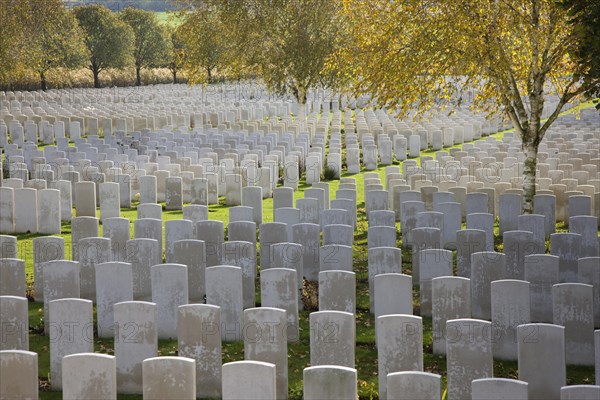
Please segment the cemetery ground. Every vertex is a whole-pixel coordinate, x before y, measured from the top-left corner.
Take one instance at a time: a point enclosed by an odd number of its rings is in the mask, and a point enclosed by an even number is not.
[[[364,200],[363,170],[358,174],[343,173],[342,177],[356,177],[358,208],[358,229],[354,234],[353,257],[353,269],[356,274],[356,367],[358,375],[358,391],[361,398],[377,398],[378,377],[377,350],[375,346],[375,328],[374,317],[369,311],[369,293],[367,263],[367,225]],[[49,337],[44,334],[43,304],[33,302],[33,239],[41,234],[18,234],[19,257],[25,260],[28,283],[30,342],[30,351],[38,353],[39,365],[40,399],[58,399],[63,395],[59,392],[51,392],[48,384],[50,368]],[[289,382],[289,399],[302,399],[303,369],[310,366],[309,323],[309,313],[318,310],[316,284],[305,282],[303,295],[305,307],[300,313],[300,339],[298,343],[289,343],[288,348]],[[444,392],[446,385],[446,358],[432,353],[432,317],[423,317],[424,371],[442,375]],[[594,367],[567,366],[567,385],[594,383]],[[517,362],[494,360],[494,377],[518,379]],[[244,346],[242,341],[222,344],[223,363],[244,359]],[[227,225],[229,208],[221,196],[219,205],[209,205],[209,219],[222,221]],[[159,340],[159,356],[177,356],[177,340]],[[113,340],[95,338],[94,352],[113,354]],[[61,234],[65,241],[65,254],[71,254],[71,223],[62,223]],[[263,200],[263,222],[273,222],[273,198]],[[131,221],[130,229],[133,235],[133,223],[137,218],[137,202],[133,202],[131,209],[121,209],[121,216]],[[411,250],[402,249],[402,273],[411,275]],[[182,211],[166,211],[163,203],[163,221],[182,219]],[[503,251],[497,219],[495,225],[495,251]],[[419,288],[413,287],[414,314],[419,316]],[[294,195],[295,200],[303,197],[304,190],[310,187],[302,181]],[[329,185],[331,199],[338,188],[339,180],[330,180]],[[558,223],[555,232],[566,232],[564,224]],[[383,179],[386,167],[380,165],[377,171]],[[397,246],[401,246],[401,236],[397,228]],[[119,396],[119,398],[136,399],[142,396]],[[260,307],[260,295],[257,288],[256,303]],[[421,155],[435,155],[434,151],[421,152]],[[492,135],[501,140],[503,131]],[[589,107],[590,103],[584,103],[580,107]],[[395,162],[401,169],[403,163]]]

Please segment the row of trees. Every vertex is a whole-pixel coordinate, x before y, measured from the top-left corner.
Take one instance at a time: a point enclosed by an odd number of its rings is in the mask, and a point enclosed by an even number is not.
[[[167,24],[161,24],[154,12],[131,8],[115,13],[100,5],[77,6],[71,10],[66,9],[61,0],[7,0],[0,15],[0,82],[16,81],[27,69],[32,70],[39,76],[41,86],[44,91],[47,87],[46,75],[49,70],[56,68],[72,69],[86,67],[92,72],[95,87],[100,87],[99,74],[107,68],[122,68],[133,66],[136,72],[136,86],[141,84],[140,72],[142,68],[169,67],[175,76],[177,71],[181,66],[181,49],[175,28]]]

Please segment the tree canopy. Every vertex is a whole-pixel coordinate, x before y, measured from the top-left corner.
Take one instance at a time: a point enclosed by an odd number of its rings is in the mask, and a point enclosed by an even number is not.
[[[334,51],[337,40],[337,33],[341,26],[337,22],[339,3],[335,1],[309,0],[250,0],[241,2],[236,0],[206,0],[191,2],[196,7],[188,24],[193,24],[194,18],[209,18],[200,16],[208,10],[217,17],[223,27],[222,36],[225,40],[229,54],[228,65],[235,71],[245,70],[255,72],[262,78],[269,89],[277,93],[292,93],[302,106],[305,102],[308,90],[330,83],[332,75],[328,75],[323,71],[326,61]],[[188,44],[200,33],[188,28],[184,35]],[[196,58],[191,55],[191,63]]]
[[[185,51],[185,60],[184,65],[191,83],[211,82],[213,77],[213,73],[216,68],[225,69],[228,48],[227,45],[227,33],[222,22],[218,17],[216,10],[208,5],[204,5],[191,12],[184,14],[184,21],[177,30],[176,36],[179,42],[183,43]]]
[[[583,79],[588,97],[596,97],[600,95],[600,0],[563,0],[562,4],[568,11],[571,24],[573,24],[573,32],[578,44],[570,54],[577,63],[577,68],[574,73],[579,74]],[[598,103],[596,108],[600,108],[600,103]]]
[[[552,0],[514,0],[509,1],[481,0],[476,1],[448,0],[391,2],[387,0],[343,0],[342,13],[348,24],[352,45],[339,50],[335,57],[337,72],[353,79],[357,93],[368,93],[373,95],[379,105],[394,109],[402,116],[416,108],[422,113],[434,106],[459,104],[468,89],[476,91],[473,106],[490,114],[501,113],[508,115],[516,131],[521,137],[526,158],[524,168],[525,212],[531,212],[533,207],[537,149],[546,132],[567,102],[582,94],[585,90],[579,75],[572,73],[576,66],[570,56],[577,44],[564,9]],[[556,95],[558,101],[545,105],[549,95]],[[542,117],[547,114],[549,118],[542,122]]]
[[[171,41],[170,52],[167,65],[173,76],[173,83],[178,83],[177,79],[177,75],[180,70],[184,67],[186,57],[185,44],[181,36],[179,29],[171,25],[167,25],[167,34]]]
[[[26,64],[38,74],[40,78],[42,90],[46,90],[46,72],[51,69],[60,67],[69,68],[75,68],[83,66],[89,55],[88,51],[83,41],[83,32],[74,15],[65,8],[60,0],[47,0],[39,3],[38,9],[33,18],[33,23],[37,27],[28,38],[27,45],[29,54]],[[55,28],[60,25],[60,29]]]
[[[171,40],[168,36],[166,28],[160,24],[154,12],[131,8],[125,8],[120,14],[121,19],[130,26],[134,33],[134,39],[133,56],[136,73],[136,86],[141,85],[140,72],[142,68],[146,68],[164,66],[168,63],[168,59],[171,52]]]
[[[73,10],[78,21],[84,32],[84,41],[89,51],[90,56],[88,68],[92,71],[94,78],[94,86],[99,88],[99,73],[107,68],[122,68],[132,63],[135,36],[133,30],[126,23],[122,21],[113,13],[103,6],[97,5],[76,6]]]
[[[23,28],[29,26],[28,21],[31,15],[31,11],[30,2],[19,0],[5,0],[0,8],[0,81],[5,82],[15,79],[19,72],[23,68],[24,54],[25,47],[19,45],[24,42],[27,35]]]

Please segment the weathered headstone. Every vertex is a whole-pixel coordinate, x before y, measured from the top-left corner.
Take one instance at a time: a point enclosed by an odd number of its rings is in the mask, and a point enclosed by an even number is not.
[[[567,364],[576,365],[594,365],[594,345],[593,330],[594,326],[593,303],[593,287],[585,284],[571,283],[555,284],[552,289],[553,297],[553,323],[556,325],[564,326],[565,350],[565,358]]]
[[[377,247],[368,250],[368,275],[369,287],[370,309],[374,314],[375,294],[374,278],[376,275],[389,273],[402,274],[402,253],[399,248],[391,247]]]
[[[347,271],[332,270],[319,272],[319,311],[342,311],[354,314],[356,302],[356,278],[355,273]]]
[[[33,352],[22,350],[5,350],[0,352],[0,398],[13,399],[28,399],[37,400],[39,396],[38,365],[38,354]]]
[[[586,257],[578,259],[578,282],[593,286],[593,300],[594,322],[594,327],[600,327],[600,268],[597,266],[600,265],[600,257]]]
[[[467,229],[476,229],[483,230],[486,234],[486,251],[494,251],[494,215],[487,213],[477,213],[473,214],[467,214]]]
[[[354,350],[355,344],[355,319],[353,314],[337,311],[321,311],[311,313],[309,317],[310,333],[310,362],[311,366],[327,365],[336,365],[354,368],[355,360]]]
[[[270,363],[255,361],[237,361],[223,364],[222,369],[222,400],[276,400],[276,366]]]
[[[74,185],[76,216],[79,217],[83,216],[92,217],[96,217],[96,187],[94,182],[88,181],[81,181],[83,182],[78,182]]]
[[[62,377],[62,363],[63,357],[71,354],[82,353],[89,353],[93,352],[94,340],[93,330],[92,301],[88,300],[71,298],[65,298],[49,301],[49,327],[48,334],[50,341],[50,363],[51,385],[54,390],[58,390],[62,389],[63,380]]]
[[[129,239],[130,241],[130,220],[127,218],[108,218],[103,221],[103,237],[109,239],[110,239],[111,254],[111,258],[113,261],[124,262],[127,258],[126,246]]]
[[[595,400],[600,398],[600,385],[573,385],[562,387],[560,393],[560,400]]]
[[[165,184],[165,210],[181,210],[183,206],[183,182],[181,177],[167,177]]]
[[[520,280],[524,279],[524,260],[527,255],[535,254],[536,246],[534,242],[534,237],[532,232],[524,231],[505,231],[503,235],[503,252],[505,255],[505,266],[504,279],[515,279]]]
[[[263,307],[251,308],[244,311],[244,323],[243,327],[244,347],[244,356],[246,360],[259,361],[271,363],[276,366],[276,376],[277,398],[286,399],[288,392],[288,362],[287,345],[288,321],[285,310],[279,308]]]
[[[549,235],[555,232],[556,222],[556,197],[553,195],[543,195],[539,194],[534,196],[534,214],[545,215],[545,230],[546,238],[549,238]]]
[[[412,269],[413,283],[420,282],[420,251],[431,249],[439,249],[441,241],[441,230],[437,228],[427,228],[416,228],[411,231],[412,235],[411,239],[412,243]]]
[[[195,360],[183,357],[174,357],[157,357],[145,359],[142,364],[143,386],[143,398],[150,400],[160,400],[168,398],[187,400],[192,400],[196,399],[196,373]]]
[[[42,267],[46,261],[65,260],[65,241],[62,237],[54,236],[45,236],[43,237],[38,237],[33,239],[33,271],[34,281],[33,279],[34,297],[35,301],[44,302],[44,272]],[[15,242],[15,252],[14,256],[16,257],[16,239]]]
[[[115,338],[114,343],[114,352],[117,363],[117,387],[118,393],[127,394],[143,394],[142,364],[144,360],[157,356],[158,348],[157,323],[157,308],[154,303],[134,301],[132,302],[122,302],[114,305]]]
[[[81,297],[89,300],[96,301],[95,264],[104,263],[112,261],[112,255],[110,245],[110,239],[97,237],[95,238],[90,237],[81,239],[78,244],[80,271],[80,287]]]
[[[491,306],[492,336],[494,339],[492,343],[493,353],[495,358],[507,360],[517,360],[517,337],[516,326],[526,324],[531,322],[530,313],[530,305],[529,282],[517,280],[499,280],[491,282]]]
[[[138,204],[137,211],[137,219],[150,218],[155,219],[162,220],[162,208],[161,204],[149,203]]]
[[[62,361],[62,381],[63,399],[74,400],[89,400],[96,399],[117,400],[116,357],[104,354],[86,353],[66,355]]]
[[[500,235],[507,231],[513,231],[518,229],[518,216],[521,215],[522,207],[522,195],[511,193],[504,193],[499,196],[499,223]]]
[[[598,239],[598,221],[596,217],[590,216],[576,216],[569,218],[569,231],[581,235],[581,240],[580,244],[579,257],[596,257],[600,256],[599,250],[600,246],[600,243]]]
[[[37,224],[38,226],[37,233],[46,234],[60,234],[61,230],[61,216],[60,195],[60,191],[56,189],[43,189],[37,191],[37,203],[38,211],[37,209],[38,220]]]
[[[493,377],[492,341],[489,334],[491,330],[491,322],[474,319],[457,319],[447,321],[446,328],[447,361],[448,381],[448,399],[466,399],[471,398],[471,382],[475,379]]]
[[[133,301],[133,281],[132,268],[131,264],[122,262],[108,262],[96,264],[95,268],[96,299],[97,303],[97,323],[98,337],[105,338],[109,338],[114,337],[114,328],[113,307],[116,303],[128,301]]]
[[[159,264],[151,267],[152,302],[156,304],[157,308],[158,326],[158,337],[162,339],[174,339],[177,335],[177,310],[179,306],[184,305],[188,303],[188,277],[187,266],[180,264]]]
[[[296,342],[300,339],[299,332],[298,299],[297,280],[297,271],[286,268],[271,268],[261,272],[260,280],[261,288],[261,305],[265,307],[271,307],[285,309],[287,317],[286,336],[289,342]]]
[[[530,282],[530,313],[532,322],[541,323],[552,323],[553,319],[552,298],[552,286],[559,283],[559,260],[557,256],[546,254],[533,254],[525,257],[525,270],[524,277],[526,281]]]
[[[303,274],[306,279],[310,281],[317,281],[320,268],[319,260],[320,246],[320,229],[318,224],[301,223],[293,226],[292,229],[292,238],[290,238],[292,242],[302,245]]]
[[[339,366],[315,366],[305,368],[303,372],[303,378],[304,390],[303,395],[305,400],[323,400],[346,399],[354,399],[358,397],[357,382],[357,373],[356,369]]]
[[[518,231],[527,231],[532,232],[533,236],[532,243],[529,247],[531,248],[533,254],[541,254],[545,253],[545,240],[546,236],[545,229],[545,221],[547,217],[543,215],[528,214],[518,216]]]
[[[120,217],[120,190],[119,183],[109,182],[99,184],[100,210],[100,216],[101,222],[108,218],[113,218]]]
[[[27,298],[19,296],[0,296],[0,331],[2,334],[0,337],[0,350],[29,350],[29,327],[28,304]]]
[[[577,261],[580,257],[580,248],[582,240],[581,235],[573,233],[554,233],[550,235],[550,254],[555,255],[559,257],[559,278],[561,283],[570,282],[577,282]]]
[[[220,307],[206,304],[190,304],[178,307],[177,327],[178,347],[178,354],[183,357],[187,357],[195,360],[196,376],[196,396],[200,398],[216,398],[221,397],[221,371],[222,357],[221,353],[220,314]]]
[[[441,400],[442,396],[441,389],[441,376],[436,374],[426,372],[414,371],[407,371],[403,372],[397,372],[388,374],[387,379],[387,396],[390,399],[405,400]]]
[[[221,265],[207,268],[205,273],[206,281],[206,303],[221,307],[221,337],[223,341],[238,341],[241,337],[243,302],[242,270],[238,267]]]
[[[175,243],[182,240],[189,240],[193,238],[193,226],[192,221],[184,219],[177,220],[165,221],[165,258],[167,263],[171,263],[174,262],[175,253],[174,250]]]
[[[15,230],[15,219],[14,189],[10,187],[0,187],[0,233],[13,233]]]
[[[566,385],[565,340],[564,327],[550,324],[525,324],[517,327],[518,365],[518,379],[528,383],[528,395],[530,399],[537,399],[560,398],[560,388]]]
[[[151,267],[162,262],[159,244],[155,239],[133,239],[126,242],[126,246],[127,262],[132,265],[133,283],[133,289],[134,299],[139,300],[151,300]]]
[[[8,235],[0,235],[0,258],[18,258],[18,250],[17,237]],[[34,238],[34,246],[35,247],[36,240],[44,239],[42,238]],[[34,258],[35,258],[35,251],[34,247]]]
[[[2,258],[0,261],[0,296],[17,296],[24,297],[26,294],[26,284],[25,261],[20,259],[12,258]]]
[[[79,261],[79,250],[78,245],[80,240],[85,238],[94,237],[99,237],[99,220],[94,217],[77,217],[72,220],[71,225],[71,241],[72,257],[73,261]]]
[[[464,229],[456,232],[457,242],[456,248],[457,260],[457,276],[470,278],[472,266],[471,263],[472,254],[485,251],[486,242],[485,231],[473,229]]]
[[[223,222],[214,220],[208,220],[204,221],[196,222],[196,238],[205,242],[206,254],[206,263],[207,267],[210,267],[221,264],[222,253],[222,245],[224,242],[224,226]]]
[[[422,344],[423,334],[422,321],[421,317],[409,315],[385,315],[377,318],[377,337],[378,359],[379,393],[380,398],[387,399],[387,377],[389,373],[404,371],[423,371],[423,348]]]
[[[472,317],[487,320],[491,319],[491,282],[505,278],[505,255],[501,253],[486,251],[472,254],[471,264],[472,264],[470,281],[471,285],[471,297]]]
[[[41,266],[44,272],[44,282],[43,286],[44,296],[44,320],[45,330],[47,331],[49,327],[49,301],[65,298],[80,298],[80,268],[78,262],[64,260],[48,261]]]
[[[472,381],[472,400],[523,400],[528,398],[528,383],[521,381],[512,379],[496,378],[485,378],[481,379],[477,379]]]
[[[453,275],[452,267],[453,259],[452,251],[440,249],[427,249],[419,251],[419,259],[420,277],[419,281],[420,293],[420,308],[421,316],[431,316],[432,284],[432,279],[439,277]]]
[[[461,277],[439,277],[432,280],[432,326],[433,348],[434,354],[446,354],[446,322],[454,319],[469,318],[471,315],[470,279]]]

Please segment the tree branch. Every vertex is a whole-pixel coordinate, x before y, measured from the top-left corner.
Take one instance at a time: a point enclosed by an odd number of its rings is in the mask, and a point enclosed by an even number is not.
[[[578,82],[578,79],[573,78],[573,80],[568,84],[555,109],[550,116],[542,126],[539,131],[538,137],[536,139],[538,145],[542,140],[547,130],[557,118],[565,104],[566,104],[573,98],[585,91],[585,86],[581,86],[574,91],[569,93],[569,90],[574,84]]]

